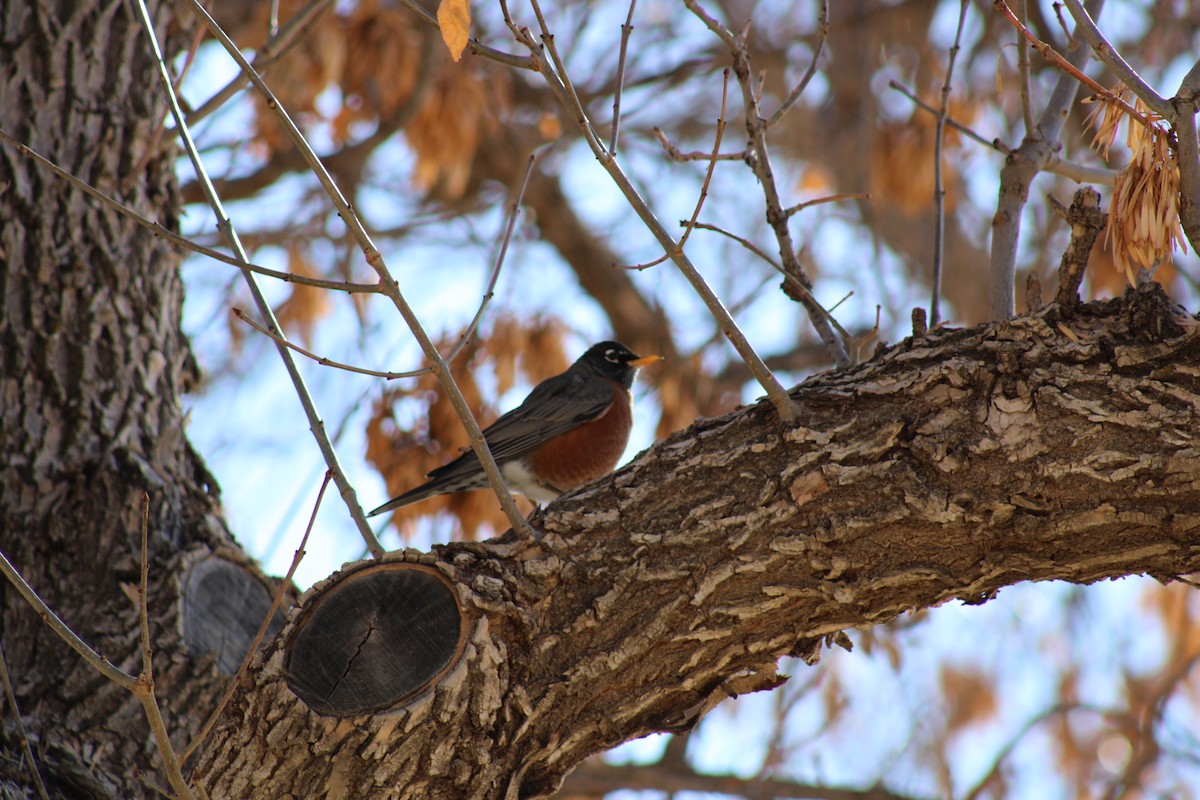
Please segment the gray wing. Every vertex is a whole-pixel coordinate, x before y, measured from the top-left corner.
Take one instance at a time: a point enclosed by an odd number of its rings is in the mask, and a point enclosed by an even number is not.
[[[613,403],[614,389],[611,383],[599,377],[570,371],[539,383],[521,405],[503,415],[482,432],[496,461],[501,462],[522,457],[550,439],[567,432],[602,414]],[[475,471],[478,467],[478,460],[473,451],[468,450],[459,457],[429,473],[429,478],[442,479]]]

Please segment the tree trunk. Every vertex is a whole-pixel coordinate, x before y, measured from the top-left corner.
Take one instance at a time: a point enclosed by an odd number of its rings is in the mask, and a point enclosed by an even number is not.
[[[180,594],[186,567],[231,540],[214,514],[216,486],[184,437],[180,393],[195,369],[180,324],[183,293],[177,254],[146,232],[4,145],[0,143],[0,549],[68,625],[115,664],[137,675],[141,667],[135,592],[139,573],[142,494],[150,496],[150,610],[158,692],[179,744],[212,707],[216,672],[211,658],[187,658],[181,639]],[[163,97],[135,4],[119,0],[60,0],[0,5],[0,128],[101,190],[172,229],[177,212],[173,148],[160,143]],[[53,634],[6,582],[1,612],[3,650],[42,776],[53,797],[128,798],[157,796],[151,784],[166,786],[139,702],[88,667]],[[0,796],[36,797],[8,704],[0,740]],[[167,16],[152,2],[161,37]]]
[[[435,688],[391,712],[342,720],[312,714],[286,687],[282,653],[259,661],[194,773],[212,798],[312,797],[347,798],[511,798],[549,795],[573,766],[592,753],[655,731],[684,731],[723,698],[779,685],[776,661],[787,654],[813,658],[823,641],[845,641],[841,633],[956,598],[978,604],[1018,581],[1055,579],[1086,583],[1137,572],[1168,578],[1200,569],[1200,455],[1196,409],[1200,400],[1200,342],[1186,314],[1170,305],[1156,285],[1123,299],[1073,308],[1051,306],[1036,315],[966,330],[941,330],[897,345],[855,369],[814,377],[792,393],[805,412],[802,424],[783,428],[766,402],[696,424],[657,445],[619,473],[561,499],[533,522],[546,534],[538,544],[508,538],[388,556],[436,566],[457,585],[470,625],[464,658]]]

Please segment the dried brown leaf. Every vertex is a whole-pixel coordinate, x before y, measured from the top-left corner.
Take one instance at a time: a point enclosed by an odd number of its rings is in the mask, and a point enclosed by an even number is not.
[[[470,12],[468,0],[441,0],[438,7],[437,16],[442,36],[452,58],[455,62],[459,61],[468,41],[470,25]]]

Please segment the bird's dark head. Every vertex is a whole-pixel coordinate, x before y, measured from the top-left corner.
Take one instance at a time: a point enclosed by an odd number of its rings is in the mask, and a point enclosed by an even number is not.
[[[615,341],[604,341],[592,346],[578,359],[573,368],[586,369],[617,382],[626,388],[631,387],[637,368],[661,360],[661,356],[640,357],[623,344]]]

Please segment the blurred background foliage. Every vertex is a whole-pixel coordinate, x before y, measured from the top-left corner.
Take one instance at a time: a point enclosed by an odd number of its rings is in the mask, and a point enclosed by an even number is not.
[[[532,384],[563,369],[590,342],[611,337],[667,360],[642,372],[634,448],[759,395],[758,388],[673,264],[631,270],[662,252],[600,168],[540,76],[468,54],[453,63],[436,29],[393,0],[215,3],[217,19],[246,50],[275,54],[264,74],[366,222],[409,300],[445,347],[457,341],[485,295],[508,215],[532,152],[538,155],[491,303],[476,337],[454,364],[456,378],[484,425],[518,400]],[[1200,784],[1196,660],[1200,650],[1197,602],[1190,587],[1130,579],[1101,586],[1022,585],[979,607],[952,605],[855,634],[855,652],[833,652],[776,692],[726,704],[688,738],[645,740],[577,770],[563,796],[658,797],[680,791],[759,797],[1192,797]],[[934,224],[935,118],[890,84],[937,106],[960,11],[966,15],[949,104],[950,117],[989,141],[1013,148],[1024,134],[1015,30],[983,0],[834,0],[814,80],[769,138],[775,174],[789,206],[840,194],[853,197],[807,207],[791,218],[792,232],[817,297],[859,340],[856,357],[910,334],[912,308],[929,305]],[[228,314],[248,301],[235,270],[193,257],[185,267],[189,293],[185,323],[206,376],[191,402],[190,435],[221,481],[233,527],[270,569],[286,568],[324,468],[265,339]],[[255,262],[308,275],[366,282],[373,274],[294,148],[252,92],[209,102],[237,74],[217,47],[196,34],[188,55],[176,62],[207,163]],[[669,158],[663,139],[685,152],[711,151],[729,52],[678,0],[640,0],[635,6],[621,101],[620,162],[661,220],[671,225],[692,216],[708,164]],[[466,442],[459,422],[430,377],[389,382],[308,364],[304,365],[351,478],[368,508],[414,484]],[[697,228],[686,250],[787,386],[832,365],[801,307],[784,295],[774,268],[731,237]],[[943,318],[956,327],[986,321],[988,245],[1004,153],[950,129],[942,151],[946,195]],[[420,352],[391,308],[363,297],[276,283],[267,289],[289,334],[324,357],[386,371],[420,368]],[[1097,17],[1101,28],[1148,83],[1168,97],[1200,51],[1200,8],[1185,0],[1110,0]],[[821,35],[819,3],[802,0],[709,0],[706,7],[735,32],[747,25],[765,108],[776,108],[809,65]],[[560,0],[546,10],[566,67],[598,127],[607,132],[617,86],[618,50],[628,2]],[[410,505],[381,534],[389,547],[490,535],[506,527],[493,496],[482,492]],[[1017,285],[1034,273],[1051,297],[1069,231],[1046,198],[1069,202],[1075,182],[1045,172],[1035,180],[1022,224]],[[699,220],[773,253],[761,190],[745,163],[718,161]],[[362,553],[343,509],[330,504],[300,574],[309,583]],[[1120,168],[1130,157],[1120,136],[1105,160],[1092,150],[1086,104],[1076,103],[1064,131],[1062,157],[1092,167]],[[185,233],[219,246],[215,223],[186,164],[180,164]],[[1036,35],[1063,53],[1067,37],[1057,3],[1013,3]],[[1100,239],[1084,284],[1084,299],[1121,293],[1126,283]],[[1156,274],[1176,301],[1195,309],[1197,262],[1179,253]],[[483,43],[517,54],[498,4],[475,3],[471,31]],[[1029,96],[1036,112],[1059,76],[1034,54]],[[724,153],[746,144],[739,97],[731,88]],[[1095,60],[1084,70],[1107,87],[1113,80]],[[532,26],[532,13],[517,1],[512,14]],[[300,14],[308,21],[294,37],[288,23]]]

